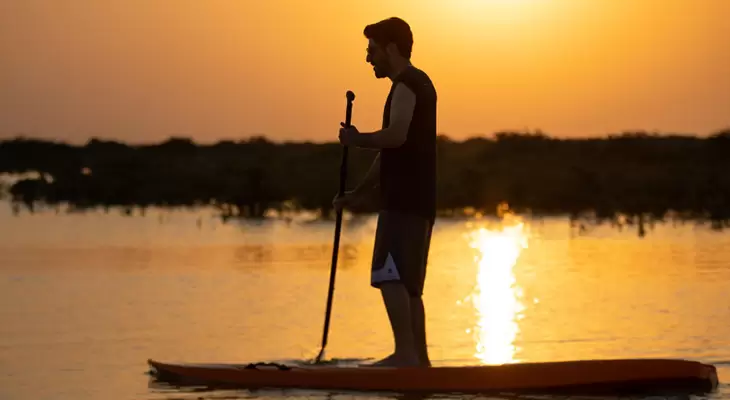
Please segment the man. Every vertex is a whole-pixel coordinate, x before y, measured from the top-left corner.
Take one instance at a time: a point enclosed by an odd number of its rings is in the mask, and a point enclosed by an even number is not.
[[[340,129],[339,140],[344,145],[375,149],[379,152],[369,172],[360,185],[343,196],[335,198],[334,205],[337,210],[366,200],[376,187],[380,190],[380,207],[372,262],[371,285],[380,289],[394,336],[395,350],[393,354],[375,363],[376,366],[431,366],[426,341],[424,308],[422,297],[431,233],[435,218],[436,147],[436,91],[429,77],[410,62],[413,39],[409,24],[398,18],[390,18],[365,27],[364,34],[368,40],[367,61],[373,66],[376,78],[390,78],[392,84],[384,109],[382,129],[371,133],[361,133],[354,127]]]

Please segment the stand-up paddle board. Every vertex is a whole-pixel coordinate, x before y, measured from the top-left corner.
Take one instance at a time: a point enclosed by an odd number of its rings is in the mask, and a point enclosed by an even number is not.
[[[452,393],[526,392],[548,394],[560,393],[571,394],[624,394],[709,393],[719,385],[715,366],[693,361],[666,359],[619,359],[615,360],[590,360],[470,366],[444,366],[425,368],[401,368],[368,366],[290,365],[278,363],[222,364],[166,363],[148,359],[150,374],[160,381],[181,385],[192,384],[213,387],[230,387],[254,389],[281,388],[354,391]]]

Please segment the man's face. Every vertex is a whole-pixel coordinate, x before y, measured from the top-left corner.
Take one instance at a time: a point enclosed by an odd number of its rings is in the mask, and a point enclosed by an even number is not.
[[[390,70],[390,65],[389,61],[388,56],[384,49],[376,43],[371,39],[370,39],[368,44],[366,61],[372,65],[373,65],[375,76],[378,78],[382,78],[387,77]]]

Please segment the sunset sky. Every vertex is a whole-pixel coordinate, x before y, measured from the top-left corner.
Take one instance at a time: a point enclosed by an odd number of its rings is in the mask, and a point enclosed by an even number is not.
[[[21,135],[83,143],[93,136],[136,143],[161,141],[171,136],[187,136],[204,143],[263,135],[275,140],[334,141],[344,114],[346,89],[357,93],[352,121],[362,132],[378,129],[390,82],[376,79],[365,59],[367,42],[362,33],[364,25],[395,15],[410,22],[415,38],[413,64],[431,74],[439,95],[439,131],[456,139],[508,130],[540,129],[552,136],[566,137],[603,135],[631,129],[705,135],[730,126],[730,0],[389,0],[345,1],[257,0],[0,0],[0,138]]]

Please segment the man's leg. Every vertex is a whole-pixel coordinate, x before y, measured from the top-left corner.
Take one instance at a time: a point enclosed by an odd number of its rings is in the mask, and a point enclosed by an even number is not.
[[[409,228],[407,222],[399,213],[385,212],[380,213],[378,217],[371,275],[371,285],[380,290],[392,330],[395,347],[393,354],[374,364],[380,366],[413,366],[418,364],[418,358],[416,354],[412,328],[410,298],[409,291],[405,283],[410,272],[408,268],[408,250],[404,245],[408,243]]]
[[[411,311],[410,296],[404,285],[399,282],[386,282],[380,285],[381,294],[384,302],[390,323],[394,339],[395,347],[394,353],[390,356],[375,364],[385,366],[416,366],[420,364],[418,356],[415,350],[416,346],[414,341],[413,326],[411,319]]]
[[[411,318],[415,347],[421,366],[430,367],[431,363],[428,353],[425,318],[425,309],[422,296],[424,286],[429,255],[432,232],[434,221],[429,221],[425,227],[425,231],[418,235],[424,238],[424,242],[419,247],[420,253],[423,257],[418,260],[418,285],[412,289],[410,302],[411,312]]]
[[[421,297],[425,275],[425,260],[430,234],[427,222],[420,217],[391,212],[384,212],[379,215],[375,244],[371,282],[373,286],[379,288],[385,304],[395,341],[395,352],[377,365],[429,365],[426,349],[424,309]]]
[[[430,359],[428,354],[425,324],[425,311],[422,296],[414,296],[410,298],[410,309],[413,338],[417,355],[419,359],[419,365],[429,367],[431,366]]]

